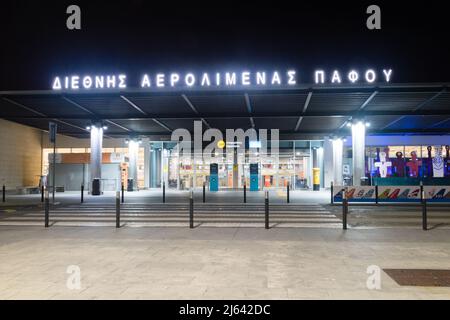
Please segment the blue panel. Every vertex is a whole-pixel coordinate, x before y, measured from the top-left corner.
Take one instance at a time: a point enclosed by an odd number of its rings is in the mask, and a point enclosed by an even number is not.
[[[259,189],[259,183],[258,178],[259,180],[258,168],[258,164],[250,164],[250,191],[258,191]]]
[[[210,191],[218,191],[218,184],[219,186],[218,179],[218,164],[210,164]]]

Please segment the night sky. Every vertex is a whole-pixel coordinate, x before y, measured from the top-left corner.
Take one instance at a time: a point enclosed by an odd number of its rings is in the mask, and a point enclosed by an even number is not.
[[[260,1],[244,5],[240,2],[222,1],[197,2],[190,1],[178,2],[166,1],[157,5],[152,1],[129,0],[112,2],[48,1],[2,1],[0,5],[0,90],[25,90],[50,89],[52,76],[58,75],[91,73],[123,72],[136,80],[143,73],[167,72],[192,70],[202,72],[236,68],[241,69],[283,69],[293,67],[306,76],[300,82],[310,82],[313,70],[317,68],[342,70],[391,67],[396,71],[392,82],[450,82],[449,50],[450,14],[446,9],[444,1],[426,1],[421,6],[412,1],[368,2],[330,1],[296,1],[289,2],[275,1],[270,4]],[[66,28],[66,7],[71,4],[79,4],[82,12],[82,31],[71,31]],[[366,28],[366,7],[371,4],[378,4],[382,11],[382,30],[371,31]]]

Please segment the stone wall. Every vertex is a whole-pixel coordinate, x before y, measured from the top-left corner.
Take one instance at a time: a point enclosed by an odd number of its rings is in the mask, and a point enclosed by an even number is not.
[[[25,186],[37,186],[39,183],[39,177],[41,173],[42,153],[41,143],[42,139],[42,131],[37,129],[0,119],[0,185],[5,184],[7,190]]]

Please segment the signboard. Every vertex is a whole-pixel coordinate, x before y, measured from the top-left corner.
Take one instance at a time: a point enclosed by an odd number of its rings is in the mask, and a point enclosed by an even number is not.
[[[249,148],[260,148],[262,147],[261,142],[262,141],[249,141]]]
[[[56,153],[55,156],[55,163],[62,163],[62,154],[60,153]],[[53,153],[49,153],[48,155],[48,159],[49,163],[53,163]]]
[[[345,83],[350,84],[359,84],[390,83],[394,70],[387,68],[377,70],[373,69],[355,70],[357,69],[343,70],[336,68],[329,70],[315,70],[310,77],[294,69],[280,70],[231,70],[219,72],[192,72],[180,73],[176,72],[166,73],[143,73],[140,78],[135,80],[134,87],[145,88],[154,88],[160,90],[174,88],[244,88],[253,87],[257,88],[297,86],[299,78],[304,79],[309,83],[313,83],[317,85],[326,84],[337,85]],[[128,78],[126,74],[88,74],[56,76],[52,82],[52,90],[83,90],[126,89],[128,85]]]
[[[57,129],[57,124],[53,122],[49,122],[49,139],[50,143],[55,143],[56,139]]]
[[[110,162],[113,163],[120,163],[125,161],[123,153],[117,152],[113,152],[111,153],[110,154]]]

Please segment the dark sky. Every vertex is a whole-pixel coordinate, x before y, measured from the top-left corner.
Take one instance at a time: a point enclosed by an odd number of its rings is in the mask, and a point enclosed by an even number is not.
[[[450,82],[449,14],[444,1],[423,1],[420,6],[414,1],[369,2],[365,1],[292,1],[254,2],[210,1],[205,3],[190,1],[177,2],[169,1],[149,1],[129,0],[125,1],[88,1],[0,1],[0,90],[49,89],[52,76],[80,73],[126,72],[131,80],[144,72],[197,70],[206,71],[228,68],[263,68],[270,69],[293,67],[309,77],[315,68],[337,68],[344,71],[350,68],[391,67],[395,70],[394,82]],[[77,3],[82,9],[82,31],[69,31],[66,27],[66,6]],[[371,4],[378,4],[382,11],[382,30],[371,31],[366,28],[366,7]]]

